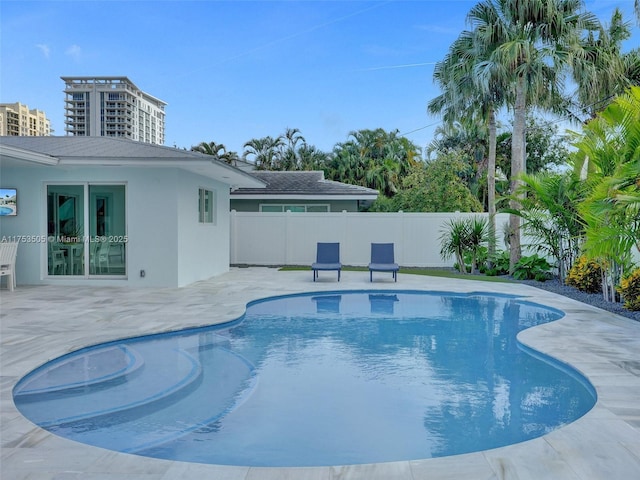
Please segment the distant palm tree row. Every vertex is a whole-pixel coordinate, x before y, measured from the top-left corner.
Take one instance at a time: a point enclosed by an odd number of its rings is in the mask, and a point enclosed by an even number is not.
[[[406,175],[410,167],[421,161],[421,149],[405,138],[398,135],[398,131],[387,132],[382,129],[352,131],[346,141],[335,145],[331,153],[324,152],[307,142],[298,128],[287,128],[285,133],[276,137],[268,136],[247,141],[244,145],[243,160],[252,163],[257,170],[321,170],[325,172],[326,178],[376,189],[386,196],[393,196],[399,189],[400,179]],[[230,164],[237,164],[241,157],[235,152],[228,152],[223,144],[201,142],[191,150],[211,155]]]

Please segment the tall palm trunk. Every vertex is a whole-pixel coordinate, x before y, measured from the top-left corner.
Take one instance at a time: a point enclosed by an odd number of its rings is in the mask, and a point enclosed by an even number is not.
[[[519,185],[521,185],[520,174],[526,171],[526,148],[525,139],[526,117],[526,104],[525,100],[526,92],[525,78],[522,75],[517,78],[512,139],[511,162],[511,194],[514,195],[510,203],[510,208],[514,210],[521,210],[521,203],[515,195],[518,190]],[[521,257],[521,248],[520,219],[517,215],[511,214],[509,222],[510,227],[509,236],[510,260],[510,273],[514,272],[515,266]]]
[[[489,141],[489,148],[487,166],[487,196],[489,220],[488,229],[489,236],[488,247],[488,251],[489,267],[492,268],[496,249],[496,232],[495,217],[496,213],[495,196],[495,179],[496,157],[497,130],[496,126],[495,111],[490,105],[488,115]]]

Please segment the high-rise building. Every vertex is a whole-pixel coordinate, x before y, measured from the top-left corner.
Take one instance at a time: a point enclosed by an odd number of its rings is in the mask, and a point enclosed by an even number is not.
[[[65,130],[68,136],[102,136],[119,137],[147,143],[163,145],[165,141],[165,102],[142,91],[126,77],[61,77],[65,84]]]
[[[45,112],[35,109],[29,109],[28,106],[18,102],[16,103],[4,103],[0,104],[0,136],[50,136],[52,131],[50,121],[46,116]]]

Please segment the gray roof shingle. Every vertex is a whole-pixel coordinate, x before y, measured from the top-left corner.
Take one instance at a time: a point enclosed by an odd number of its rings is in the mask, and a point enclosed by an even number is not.
[[[178,168],[212,178],[235,187],[243,187],[260,188],[263,184],[259,179],[243,171],[203,153],[112,137],[84,136],[1,136],[0,147],[6,147],[48,156],[53,160],[63,165],[110,165],[162,167],[166,166]]]
[[[240,188],[232,192],[231,196],[257,195],[256,197],[287,195],[344,196],[363,197],[378,196],[378,191],[365,187],[338,182],[324,179],[324,172],[320,171],[252,171],[251,174],[266,183],[266,188]]]
[[[125,139],[109,137],[85,136],[5,136],[0,138],[0,143],[6,145],[57,157],[109,158],[134,159],[200,159],[207,158],[203,153],[146,143]]]

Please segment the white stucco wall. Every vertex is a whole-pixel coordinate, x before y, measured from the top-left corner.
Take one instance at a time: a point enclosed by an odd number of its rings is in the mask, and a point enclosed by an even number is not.
[[[178,228],[177,233],[178,249],[181,253],[178,262],[178,285],[182,286],[229,271],[229,186],[194,174],[183,174],[176,183]],[[199,222],[198,208],[199,192],[200,187],[213,191],[215,196],[215,220],[213,224]]]
[[[182,286],[197,280],[212,277],[227,270],[229,255],[228,186],[198,175],[173,168],[77,167],[70,168],[39,166],[14,168],[3,167],[0,171],[0,184],[6,188],[18,188],[18,215],[14,217],[0,217],[0,237],[29,236],[46,236],[46,182],[68,183],[86,182],[125,183],[127,208],[127,279],[114,279],[46,277],[47,253],[45,243],[20,243],[16,267],[17,284],[78,284],[150,286]],[[198,229],[198,189],[201,185],[216,190],[218,202],[218,221],[215,229]],[[220,249],[211,247],[211,242],[220,245]],[[145,277],[140,276],[140,270],[145,270]],[[219,211],[226,207],[226,216]]]

